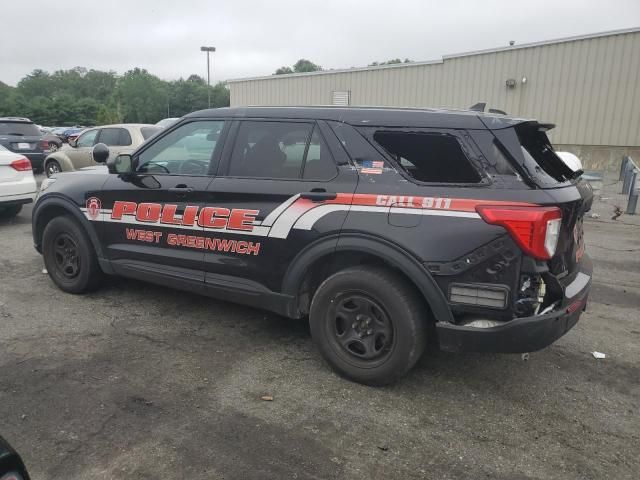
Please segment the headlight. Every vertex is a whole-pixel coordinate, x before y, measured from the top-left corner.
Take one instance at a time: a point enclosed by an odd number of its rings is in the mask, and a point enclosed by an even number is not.
[[[56,179],[54,178],[46,178],[42,181],[39,192],[43,192],[44,191],[56,181]]]

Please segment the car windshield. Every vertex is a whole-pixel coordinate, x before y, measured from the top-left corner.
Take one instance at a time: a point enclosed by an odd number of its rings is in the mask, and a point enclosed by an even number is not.
[[[35,125],[31,123],[21,122],[0,122],[0,135],[6,135],[29,136],[37,136],[42,135],[38,129]]]

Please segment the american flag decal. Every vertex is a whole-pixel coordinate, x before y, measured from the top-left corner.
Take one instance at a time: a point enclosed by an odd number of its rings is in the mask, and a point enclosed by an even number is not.
[[[364,160],[362,163],[361,173],[370,174],[383,174],[384,162],[382,161]]]

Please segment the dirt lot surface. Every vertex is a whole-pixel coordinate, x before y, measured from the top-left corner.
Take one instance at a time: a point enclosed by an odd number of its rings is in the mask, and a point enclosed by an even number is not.
[[[461,478],[522,479],[640,479],[640,222],[625,215],[616,222],[609,220],[611,207],[602,202],[595,207],[602,217],[586,221],[587,246],[597,268],[590,304],[578,325],[557,343],[523,361],[520,355],[446,354],[431,351],[403,381],[394,386],[376,389],[350,383],[331,373],[313,347],[307,325],[256,310],[123,279],[111,279],[103,289],[90,295],[74,296],[60,292],[42,272],[42,261],[31,245],[30,207],[13,221],[0,219],[0,431],[21,453],[34,479],[210,479],[312,478],[317,479]],[[592,351],[605,352],[606,359],[595,360]],[[273,395],[273,401],[261,401],[262,395]]]

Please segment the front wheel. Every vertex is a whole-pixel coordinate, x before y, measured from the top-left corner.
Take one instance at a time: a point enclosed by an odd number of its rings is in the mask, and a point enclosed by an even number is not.
[[[338,373],[356,382],[371,385],[382,385],[394,382],[407,372],[418,360],[426,348],[427,312],[423,301],[413,287],[400,275],[388,269],[372,266],[359,266],[342,270],[329,277],[320,285],[313,298],[310,310],[310,325],[313,339],[324,358]]]
[[[62,290],[69,293],[82,293],[90,291],[98,287],[103,276],[92,244],[87,234],[79,224],[71,216],[61,216],[53,219],[45,227],[42,244],[44,263],[50,277],[57,286]]]

